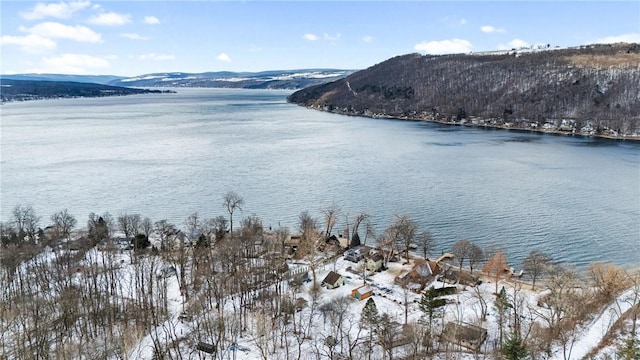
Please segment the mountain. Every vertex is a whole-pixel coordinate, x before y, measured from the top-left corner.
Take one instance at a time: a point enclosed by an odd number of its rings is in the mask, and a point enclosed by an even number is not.
[[[592,45],[562,49],[542,47],[504,51],[436,56],[415,54],[398,56],[333,82],[309,87],[298,91],[288,97],[290,102],[317,109],[355,115],[393,117],[463,124],[602,135],[615,137],[628,136],[639,138],[640,131],[640,44],[622,44]]]
[[[154,93],[171,92],[166,91],[130,88],[90,83],[63,81],[52,81],[20,80],[6,79],[3,77],[0,81],[0,98],[2,102],[32,100],[54,98],[86,97],[117,96],[150,93]]]
[[[219,72],[189,73],[179,72],[146,74],[134,77],[116,79],[109,82],[110,85],[127,86],[168,87],[207,87],[230,88],[273,89],[298,89],[319,84],[337,80],[353,73],[354,70],[320,69],[303,69],[299,70],[279,70],[259,72]]]
[[[20,80],[43,81],[64,81],[88,83],[105,84],[123,78],[122,76],[108,75],[77,75],[55,74],[15,74],[13,75],[2,75],[2,79]]]

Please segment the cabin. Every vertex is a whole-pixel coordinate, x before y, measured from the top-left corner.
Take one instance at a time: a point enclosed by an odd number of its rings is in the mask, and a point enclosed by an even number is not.
[[[382,269],[383,265],[384,256],[382,254],[378,253],[374,253],[368,257],[367,258],[365,266],[367,271],[373,272],[378,271]]]
[[[367,285],[363,285],[357,288],[356,288],[351,291],[351,296],[356,299],[359,300],[363,300],[369,297],[373,296],[374,291],[372,287]]]
[[[441,336],[441,339],[450,343],[458,345],[474,351],[478,351],[485,340],[486,340],[488,335],[487,330],[481,327],[465,323],[447,322]]]
[[[346,251],[344,255],[344,259],[347,260],[357,263],[368,256],[370,251],[370,248],[366,246],[357,246]]]
[[[324,279],[321,284],[321,286],[325,287],[328,289],[334,289],[341,286],[345,284],[345,277],[336,272],[332,271],[324,278]]]

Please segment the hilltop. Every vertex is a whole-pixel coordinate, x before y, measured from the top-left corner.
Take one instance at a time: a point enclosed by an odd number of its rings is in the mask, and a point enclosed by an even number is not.
[[[287,99],[291,102],[316,109],[346,114],[376,117],[392,117],[449,123],[611,136],[637,138],[640,133],[640,59],[640,44],[621,44],[593,45],[562,49],[544,48],[435,56],[414,54],[398,56],[331,83],[309,87],[295,92]]]
[[[227,71],[217,72],[193,73],[176,72],[166,73],[156,73],[112,80],[108,84],[123,86],[183,87],[243,88],[252,89],[298,89],[337,80],[351,74],[355,70],[321,69],[299,69],[297,70],[274,70],[258,72],[231,72]]]

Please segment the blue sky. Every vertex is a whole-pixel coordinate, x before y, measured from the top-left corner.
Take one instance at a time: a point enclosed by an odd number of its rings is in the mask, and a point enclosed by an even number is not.
[[[284,1],[100,1],[88,0],[40,2],[2,0],[0,4],[1,36],[1,69],[2,74],[25,73],[105,74],[131,76],[155,72],[254,71],[285,69],[320,68],[363,69],[397,55],[415,52],[436,54],[485,51],[542,44],[561,47],[610,42],[640,42],[640,1],[531,1]]]

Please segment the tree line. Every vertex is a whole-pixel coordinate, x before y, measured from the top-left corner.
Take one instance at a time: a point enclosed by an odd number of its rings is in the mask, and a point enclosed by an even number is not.
[[[141,356],[140,340],[147,337],[154,358],[205,358],[209,354],[195,349],[228,349],[246,338],[262,359],[298,359],[312,357],[318,359],[392,359],[399,356],[396,349],[402,346],[404,358],[415,359],[470,351],[440,340],[446,331],[445,315],[462,311],[445,296],[461,290],[429,288],[417,295],[401,283],[402,293],[397,296],[404,314],[404,320],[377,308],[375,298],[369,298],[359,315],[354,318],[349,298],[324,303],[317,273],[336,260],[334,228],[342,213],[337,205],[326,206],[317,218],[307,211],[300,212],[294,232],[301,237],[292,259],[303,264],[314,277],[309,288],[296,281],[294,264],[288,260],[287,245],[292,233],[288,228],[266,229],[255,214],[237,220],[245,200],[233,191],[221,197],[220,207],[225,214],[205,219],[195,212],[180,225],[164,220],[153,221],[139,214],[89,214],[86,228],[78,229],[78,221],[64,209],[50,216],[48,226],[41,228],[43,221],[30,206],[16,205],[11,222],[0,223],[2,298],[0,302],[0,354],[19,359],[126,358]],[[636,305],[640,299],[640,275],[611,264],[595,263],[586,268],[586,275],[569,265],[556,263],[548,253],[533,249],[521,264],[532,283],[514,282],[504,287],[509,266],[505,252],[496,248],[483,249],[468,239],[461,239],[448,250],[454,255],[452,269],[474,275],[482,265],[484,279],[496,282],[494,294],[483,293],[476,285],[468,288],[477,305],[479,326],[493,313],[498,324],[495,342],[473,351],[477,354],[503,359],[546,358],[557,344],[570,360],[572,346],[579,335],[579,326],[631,287]],[[350,247],[368,245],[384,254],[384,263],[409,263],[414,256],[431,257],[437,242],[429,231],[419,228],[409,214],[396,215],[388,227],[377,233],[371,222],[369,213],[356,214],[344,232]],[[634,324],[628,344],[620,349],[621,358],[633,359],[639,353]],[[525,294],[529,287],[546,289],[538,304],[529,303]],[[173,283],[178,288],[179,306],[171,299]],[[409,320],[409,313],[422,312],[424,321]],[[118,233],[124,235],[126,247],[111,240]],[[636,322],[638,305],[624,315]],[[212,356],[222,360],[229,354],[218,350]],[[187,324],[187,333],[180,333],[178,324]],[[412,244],[417,244],[419,254],[412,254]]]

